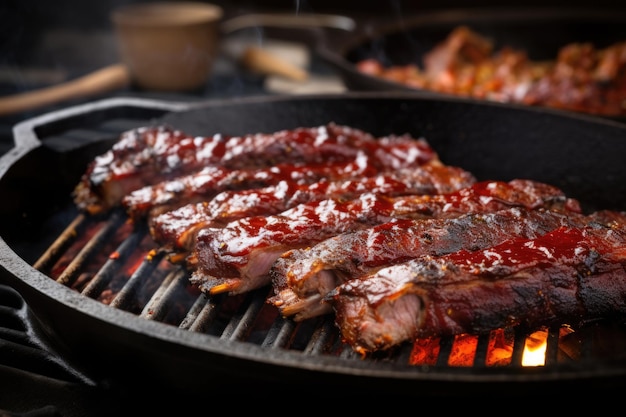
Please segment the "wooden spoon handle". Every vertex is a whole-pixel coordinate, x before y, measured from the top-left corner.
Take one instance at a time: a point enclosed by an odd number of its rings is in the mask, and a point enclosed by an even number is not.
[[[9,96],[0,97],[0,116],[31,110],[69,100],[83,98],[127,87],[131,81],[131,77],[127,67],[122,64],[114,64],[73,80],[56,85],[37,90],[30,91]]]
[[[268,75],[279,75],[297,81],[304,81],[308,79],[309,75],[307,71],[275,55],[268,51],[258,47],[252,46],[245,49],[241,59],[244,65],[250,69]]]

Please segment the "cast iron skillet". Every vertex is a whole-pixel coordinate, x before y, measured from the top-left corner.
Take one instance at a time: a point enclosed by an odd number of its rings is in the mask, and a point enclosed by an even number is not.
[[[136,124],[167,123],[194,134],[266,132],[335,122],[367,130],[376,135],[408,133],[426,138],[439,153],[443,163],[463,166],[481,179],[529,178],[554,184],[582,202],[585,209],[626,209],[626,128],[620,123],[557,111],[476,102],[453,98],[420,97],[404,93],[350,93],[340,95],[265,97],[199,102],[193,104],[118,98],[81,105],[28,120],[14,127],[16,147],[0,159],[1,238],[0,243],[0,278],[22,294],[59,351],[69,353],[79,368],[99,379],[120,379],[156,390],[182,389],[192,401],[224,390],[280,396],[288,392],[306,397],[345,396],[346,387],[376,394],[391,393],[414,396],[453,391],[466,394],[491,389],[519,393],[550,388],[553,384],[586,383],[597,378],[626,378],[626,361],[603,361],[534,369],[433,369],[378,362],[349,360],[276,349],[270,350],[255,344],[226,340],[152,321],[112,308],[70,290],[33,268],[32,249],[50,242],[39,242],[44,224],[67,221],[56,214],[72,205],[70,193],[89,161],[112,145],[116,135],[105,135],[83,145],[66,148],[54,141],[59,132],[84,131],[112,115]],[[306,390],[315,386],[315,395]]]
[[[358,91],[406,91],[424,94],[444,94],[423,91],[359,72],[356,65],[361,59],[374,58],[389,66],[415,64],[423,68],[422,56],[445,38],[456,26],[465,25],[494,41],[495,50],[508,46],[527,51],[529,58],[535,60],[556,59],[558,50],[566,44],[574,42],[590,42],[601,48],[620,41],[626,41],[626,12],[618,10],[612,11],[570,7],[572,8],[519,8],[463,9],[424,13],[401,18],[396,17],[390,22],[385,21],[361,23],[356,30],[349,32],[342,31],[326,32],[327,37],[320,40],[315,49],[319,56],[335,70],[348,89]]]

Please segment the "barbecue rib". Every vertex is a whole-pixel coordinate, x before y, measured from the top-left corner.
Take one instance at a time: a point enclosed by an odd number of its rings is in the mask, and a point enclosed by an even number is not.
[[[146,186],[131,192],[122,199],[121,203],[131,218],[153,217],[187,204],[209,200],[224,190],[245,190],[274,185],[282,181],[288,181],[294,184],[307,184],[326,178],[348,178],[358,175],[370,175],[380,170],[372,164],[367,156],[357,157],[355,161],[317,164],[282,164],[266,168],[230,170],[221,166],[209,166],[198,172]]]
[[[626,211],[603,210],[599,210],[594,212],[589,215],[590,220],[591,220],[613,227],[622,227],[626,226]]]
[[[236,294],[251,290],[269,284],[271,280],[268,273],[273,262],[285,251],[315,243],[339,233],[390,220],[393,216],[393,205],[389,198],[371,193],[364,193],[356,199],[345,201],[327,199],[299,205],[275,215],[246,217],[229,223],[224,228],[205,228],[198,232],[194,249],[188,260],[188,265],[192,270],[191,282],[199,287],[202,291],[214,294],[226,292]]]
[[[490,223],[489,221],[463,224],[470,219],[435,221],[406,221],[392,222],[357,231],[340,234],[323,241],[311,247],[286,251],[270,269],[276,294],[270,301],[280,309],[284,316],[294,315],[299,320],[314,315],[316,311],[323,312],[328,311],[328,306],[320,305],[319,301],[326,293],[344,279],[362,275],[374,268],[420,255],[425,251],[444,250],[429,239],[452,238],[452,242],[445,241],[448,251],[454,251],[454,247],[467,242],[463,237],[463,229],[452,232],[452,228],[487,228],[484,232],[489,232],[489,227],[504,226],[500,222],[517,221],[522,222],[528,214],[519,215]],[[577,213],[582,212],[578,201],[566,197],[560,189],[544,183],[521,179],[516,179],[509,182],[497,181],[483,181],[451,193],[439,195],[429,195],[405,201],[409,212],[422,213],[424,218],[450,218],[472,213],[488,213],[512,207],[539,208]]]
[[[401,171],[398,175],[408,176],[412,169],[418,170],[412,175],[416,177],[421,173],[418,169],[423,166],[442,167],[441,172],[432,173],[444,176],[446,172],[455,168],[445,168],[438,159],[431,159],[420,165],[411,157],[402,162],[397,158],[388,158],[384,150],[373,154],[357,153],[353,160],[321,163],[285,163],[265,168],[229,170],[220,166],[209,166],[198,172],[143,187],[131,192],[122,199],[122,203],[130,217],[135,219],[147,216],[152,217],[188,204],[209,200],[220,192],[227,190],[244,190],[270,186],[282,181],[288,181],[295,186],[309,184],[323,179],[332,180],[368,177],[382,172]],[[434,192],[443,192],[455,190],[459,187],[445,187],[442,179],[440,188],[432,187]],[[446,178],[451,184],[456,178]],[[428,173],[424,172],[421,177],[426,177]],[[461,177],[458,179],[465,182],[465,178]],[[463,175],[470,176],[469,172]]]
[[[339,180],[331,180],[325,179],[311,184],[286,180],[272,186],[261,188],[222,192],[210,200],[185,205],[177,209],[161,214],[149,220],[151,234],[155,241],[165,248],[177,251],[190,251],[195,241],[195,236],[200,229],[210,227],[218,227],[236,219],[252,216],[276,214],[300,204],[331,198],[338,199],[353,199],[366,192],[390,196],[438,194],[453,192],[475,183],[475,178],[468,172],[460,168],[437,164],[428,164],[420,167],[403,169],[377,175]],[[156,194],[151,201],[159,201]]]
[[[427,218],[435,216],[437,204],[425,205],[424,196],[412,196],[388,197],[365,192],[357,199],[346,201],[330,199],[301,204],[276,215],[247,217],[230,223],[223,228],[203,229],[198,233],[194,250],[189,259],[189,265],[195,269],[192,276],[192,283],[199,285],[202,290],[212,293],[227,292],[234,294],[250,290],[270,282],[269,271],[274,261],[289,250],[306,247],[343,232],[356,230],[386,222],[394,218]],[[567,201],[560,191],[548,186],[537,187],[558,194],[558,201]],[[466,209],[477,205],[459,197],[457,203]],[[483,205],[491,201],[498,205],[492,197],[483,199]],[[526,183],[521,183],[520,188],[532,188]],[[516,190],[519,199],[524,193],[520,190]],[[497,190],[491,195],[505,194]],[[452,201],[448,201],[443,204],[448,205]],[[480,194],[485,191],[475,190]]]
[[[266,301],[278,307],[281,314],[298,320],[333,311],[344,340],[361,354],[388,349],[411,338],[467,332],[478,333],[510,325],[540,325],[562,320],[572,323],[626,312],[626,212],[603,210],[584,216],[578,202],[553,186],[529,180],[477,182],[473,175],[461,168],[445,166],[425,140],[404,135],[377,138],[357,129],[330,123],[324,126],[241,136],[192,137],[166,126],[141,128],[123,133],[111,151],[94,159],[73,191],[78,208],[94,215],[121,204],[134,221],[147,221],[153,239],[167,251],[180,251],[186,257],[191,284],[207,294],[237,294],[273,283],[274,295]]]
[[[93,214],[99,213],[119,204],[122,198],[131,191],[169,179],[195,172],[209,165],[217,165],[232,169],[250,169],[274,166],[284,162],[324,163],[354,160],[359,154],[375,155],[393,169],[412,163],[417,165],[438,159],[436,154],[424,139],[414,139],[408,135],[377,138],[358,129],[329,123],[323,126],[280,131],[269,134],[253,134],[233,137],[217,134],[210,137],[192,136],[166,126],[144,127],[124,132],[111,150],[96,158],[88,167],[74,191],[74,200],[79,208]]]
[[[425,255],[441,255],[463,250],[474,251],[495,245],[513,236],[529,238],[541,235],[560,226],[580,225],[583,217],[577,213],[562,213],[541,209],[529,210],[523,207],[505,209],[491,213],[484,207],[484,211],[464,214],[457,217],[418,220],[408,219],[397,219],[366,229],[341,234],[323,241],[310,248],[289,251],[283,254],[273,265],[270,271],[275,294],[267,300],[279,309],[283,316],[293,316],[296,321],[332,312],[330,306],[322,301],[332,289],[346,281],[366,277],[378,269]]]
[[[562,227],[534,239],[512,239],[490,248],[473,252],[464,250],[438,257],[426,256],[381,269],[366,279],[351,280],[337,287],[328,294],[326,301],[331,303],[336,314],[335,319],[344,340],[361,354],[388,349],[397,344],[420,337],[451,335],[465,333],[479,334],[507,326],[526,325],[530,329],[543,325],[568,323],[575,326],[588,320],[626,313],[626,227],[608,227],[592,222],[587,226],[579,228]]]

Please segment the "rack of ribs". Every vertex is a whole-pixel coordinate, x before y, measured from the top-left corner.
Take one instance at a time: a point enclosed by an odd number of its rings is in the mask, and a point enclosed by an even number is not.
[[[536,233],[540,230],[546,231],[569,219],[555,212],[578,214],[582,211],[577,200],[569,198],[559,189],[548,184],[529,180],[516,179],[508,182],[498,181],[481,181],[451,193],[396,200],[395,210],[400,217],[421,217],[425,220],[395,220],[365,229],[339,234],[309,247],[291,250],[282,254],[272,266],[270,272],[276,294],[269,301],[280,309],[282,314],[300,320],[330,311],[329,307],[320,302],[324,295],[343,280],[365,274],[376,268],[428,253],[443,253],[461,249],[460,245],[479,247],[509,233]],[[549,210],[549,212],[534,213],[506,209],[514,207]],[[505,211],[496,215],[485,215],[499,210]],[[496,234],[493,229],[499,229],[501,234]]]
[[[536,237],[561,226],[574,226],[580,223],[582,216],[540,209],[531,210],[521,207],[514,207],[490,213],[469,213],[451,218],[438,218],[421,220],[407,219],[397,219],[366,229],[337,235],[307,249],[288,251],[274,263],[270,271],[275,295],[267,301],[276,306],[284,317],[292,316],[297,321],[332,312],[330,305],[324,302],[324,297],[337,286],[348,280],[366,277],[378,269],[425,255],[438,256],[462,250],[474,251],[494,245],[512,236],[525,237]]]
[[[380,269],[364,279],[349,280],[330,291],[325,300],[333,306],[336,323],[345,341],[361,354],[388,349],[403,342],[422,337],[452,335],[464,333],[481,334],[494,329],[520,325],[532,328],[545,325],[568,323],[575,326],[590,320],[626,313],[626,226],[608,226],[592,221],[584,227],[561,227],[535,238],[512,238],[492,247],[477,251],[463,250],[440,256],[426,256]]]
[[[198,231],[194,248],[188,259],[188,267],[193,270],[190,280],[203,291],[212,294],[225,293],[236,294],[248,291],[270,284],[269,270],[274,261],[283,253],[288,250],[312,244],[339,233],[360,228],[390,220],[393,216],[393,204],[390,198],[372,193],[365,193],[352,200],[325,199],[299,205],[275,215],[264,215],[247,217],[231,222],[221,228],[206,228]]]
[[[230,136],[219,134],[211,136],[191,136],[167,126],[143,127],[124,132],[109,151],[95,158],[87,168],[73,192],[74,201],[79,208],[89,213],[97,214],[119,205],[125,195],[142,187],[198,171],[208,166],[218,165],[230,169],[251,169],[272,167],[280,163],[295,162],[317,164],[356,160],[359,155],[375,156],[393,169],[412,164],[417,165],[438,160],[438,156],[425,140],[412,138],[408,135],[376,137],[355,128],[330,123],[323,126],[280,131],[269,134],[258,133],[240,136]]]
[[[384,153],[376,155],[357,154],[354,160],[322,163],[285,163],[266,168],[230,170],[221,166],[209,166],[198,172],[143,187],[124,196],[121,203],[131,218],[153,217],[166,212],[174,210],[184,205],[208,201],[222,191],[231,190],[251,190],[274,185],[286,181],[295,186],[302,186],[323,180],[342,180],[368,177],[385,173],[398,172],[394,175],[406,177],[406,181],[418,182],[420,173],[426,189],[426,175],[441,176],[439,188],[431,184],[432,192],[444,192],[455,189],[453,181],[457,179],[465,185],[467,180],[459,174],[458,178],[447,178],[443,176],[454,169],[443,165],[437,160],[432,160],[416,167],[411,159],[399,168],[391,168],[398,165],[397,158],[392,165],[385,165],[391,162],[385,158],[380,158]],[[448,188],[444,187],[446,179],[451,184]],[[430,171],[421,171],[425,167],[431,167]],[[466,176],[472,175],[465,172]]]
[[[373,164],[366,155],[357,161],[309,164],[285,163],[266,168],[230,170],[222,166],[208,166],[197,172],[146,186],[131,192],[122,199],[121,203],[130,217],[136,219],[146,217],[151,218],[184,205],[209,200],[221,192],[228,190],[240,190],[255,189],[277,184],[283,181],[288,181],[297,184],[307,184],[327,178],[349,178],[359,175],[370,175],[379,172],[379,168]]]
[[[449,200],[417,195],[390,197],[367,192],[352,200],[325,199],[301,204],[278,214],[246,217],[229,223],[223,228],[204,228],[197,233],[194,249],[188,259],[188,264],[193,271],[191,281],[203,291],[213,294],[224,292],[235,294],[254,289],[271,282],[270,270],[276,260],[288,251],[307,247],[342,233],[363,229],[398,218],[431,218],[438,214],[437,207],[452,206],[451,201],[458,200],[457,213],[463,213],[469,208],[487,211],[511,205],[494,198],[481,198],[477,188],[472,202],[452,194]],[[552,202],[557,192],[557,201],[566,202],[579,210],[577,202],[564,198],[562,192],[551,187],[537,184],[537,188],[548,192],[552,197],[543,197]],[[517,197],[521,202],[530,197],[521,191],[525,188],[530,191],[529,184],[520,181],[519,186],[508,198]],[[492,196],[504,192],[493,186]],[[537,205],[534,199],[530,206]]]
[[[177,209],[168,211],[151,218],[149,222],[151,233],[155,241],[168,250],[187,252],[192,249],[198,231],[204,228],[212,227],[216,228],[229,222],[244,217],[276,214],[300,204],[331,198],[348,200],[353,199],[366,192],[389,196],[412,195],[429,195],[449,193],[467,187],[476,181],[472,174],[458,167],[428,164],[423,166],[390,171],[372,176],[363,176],[334,180],[332,175],[319,181],[312,183],[283,180],[273,186],[232,191],[224,191],[209,200],[187,204]],[[152,201],[159,201],[159,196],[153,196]]]
[[[134,222],[146,221],[154,241],[169,253],[170,262],[185,261],[191,285],[208,294],[238,294],[271,284],[274,294],[267,299],[285,317],[298,321],[332,312],[345,341],[362,354],[386,349],[415,337],[485,331],[509,325],[548,323],[554,320],[579,320],[626,312],[625,246],[626,212],[603,210],[584,215],[579,202],[551,185],[526,179],[480,181],[462,168],[444,165],[425,139],[416,139],[407,134],[377,137],[354,128],[329,123],[322,126],[236,136],[219,135],[194,137],[166,126],[143,127],[123,133],[110,151],[93,159],[72,193],[78,208],[93,216],[121,206]]]

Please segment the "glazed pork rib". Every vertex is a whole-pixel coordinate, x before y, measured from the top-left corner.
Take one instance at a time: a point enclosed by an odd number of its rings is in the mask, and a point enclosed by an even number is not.
[[[209,166],[197,172],[146,186],[131,192],[122,199],[121,203],[131,218],[153,217],[165,212],[173,210],[187,204],[209,200],[220,192],[227,190],[244,190],[270,186],[287,180],[295,186],[305,185],[324,179],[333,180],[368,177],[384,172],[401,171],[398,175],[409,176],[409,167],[417,170],[412,176],[417,177],[420,173],[419,168],[424,166],[443,167],[442,163],[436,158],[425,160],[408,157],[403,160],[398,157],[388,157],[386,151],[393,152],[392,148],[381,148],[380,152],[374,152],[370,155],[358,151],[353,160],[318,163],[285,163],[263,168],[230,170],[222,166]],[[448,190],[442,183],[439,192],[444,192]],[[446,172],[436,172],[432,175],[438,174],[442,176]],[[426,178],[427,171],[421,175]],[[465,177],[458,179],[465,182]],[[449,168],[440,168],[444,171]]]
[[[529,238],[539,236],[560,226],[576,226],[582,222],[582,215],[567,214],[541,209],[533,210],[517,207],[489,213],[468,213],[455,218],[440,218],[420,220],[398,219],[369,228],[349,233],[344,233],[313,246],[309,254],[306,249],[287,252],[277,260],[270,271],[275,294],[267,301],[276,306],[284,317],[292,316],[297,321],[332,312],[331,306],[323,301],[325,296],[337,286],[349,280],[364,279],[378,269],[426,255],[438,256],[462,250],[474,251],[495,245],[513,236]]]
[[[192,249],[198,231],[203,228],[220,226],[237,219],[251,216],[276,214],[300,204],[331,198],[338,199],[353,199],[366,192],[390,196],[411,195],[424,195],[448,193],[467,187],[476,181],[472,174],[460,168],[438,164],[427,164],[423,166],[386,172],[378,175],[338,180],[328,180],[336,176],[330,175],[322,180],[312,183],[281,180],[278,184],[261,188],[222,192],[210,200],[185,205],[177,209],[160,214],[149,221],[151,234],[157,243],[169,250],[186,252]],[[158,201],[158,196],[154,196],[151,201]]]
[[[270,283],[269,270],[274,261],[287,250],[306,246],[342,232],[356,229],[390,220],[393,216],[393,204],[389,198],[376,194],[366,193],[353,200],[344,201],[333,199],[327,199],[301,204],[275,215],[252,216],[233,221],[220,228],[205,228],[198,232],[192,253],[188,259],[188,267],[193,271],[189,281],[204,292],[213,294],[224,293],[237,294],[261,287]]]
[[[494,240],[511,233],[544,228],[544,232],[557,225],[563,216],[549,213],[534,213],[507,211],[497,215],[481,215],[467,216],[471,214],[490,213],[514,207],[525,208],[529,210],[542,209],[577,214],[582,213],[578,201],[567,197],[560,189],[544,183],[523,179],[516,179],[508,182],[498,181],[482,181],[448,194],[432,195],[398,200],[394,210],[403,218],[402,208],[416,217],[419,212],[425,220],[395,220],[361,230],[339,234],[309,247],[287,251],[279,257],[270,270],[276,295],[268,300],[280,309],[282,314],[299,320],[330,310],[319,301],[326,293],[344,280],[366,274],[373,269],[425,254],[443,253],[473,246],[477,249],[483,244],[493,244]]]
[[[271,283],[270,268],[277,258],[286,251],[312,245],[337,234],[383,223],[400,216],[409,217],[423,217],[422,213],[409,211],[407,202],[421,196],[409,196],[391,197],[370,193],[364,193],[354,200],[327,199],[301,204],[275,215],[250,216],[230,222],[226,226],[218,228],[204,228],[197,233],[195,245],[187,260],[187,266],[193,271],[190,281],[204,292],[212,294],[225,293],[236,294],[252,290]],[[397,210],[396,205],[402,208]]]
[[[224,292],[235,294],[257,288],[272,281],[269,272],[272,265],[281,255],[289,250],[298,249],[313,245],[338,234],[361,229],[389,221],[394,218],[416,218],[421,219],[433,217],[437,204],[433,205],[424,204],[428,197],[417,195],[390,197],[369,193],[364,193],[356,199],[348,201],[329,199],[300,204],[279,214],[267,216],[252,216],[233,221],[222,228],[203,228],[197,235],[193,251],[189,258],[188,264],[193,270],[191,281],[204,291],[214,294]],[[559,199],[563,199],[562,193],[550,187],[543,187],[560,194]],[[483,198],[482,205],[486,204],[494,198]],[[571,202],[574,206],[578,209],[577,203]]]
[[[376,155],[385,160],[387,165],[395,168],[410,160],[416,165],[437,159],[437,155],[425,140],[412,138],[408,135],[377,138],[360,130],[330,123],[323,126],[280,131],[269,134],[252,134],[240,136],[229,136],[218,134],[211,136],[192,136],[166,126],[144,127],[122,133],[117,143],[108,152],[95,158],[81,178],[74,191],[74,200],[79,208],[93,214],[99,213],[118,205],[124,196],[136,189],[197,171],[209,165],[217,165],[232,169],[249,169],[274,166],[284,162],[321,163],[355,160],[358,154]]]
[[[98,156],[90,163],[73,192],[74,200],[78,208],[92,214],[97,214],[117,205],[128,192],[149,183],[154,183],[183,168],[175,168],[188,165],[187,171],[198,169],[201,163],[194,157],[190,159],[189,155],[195,155],[200,148],[213,145],[218,138],[200,138],[196,141],[185,133],[167,126],[146,126],[123,132],[110,150]],[[172,163],[167,165],[171,157]]]
[[[355,161],[344,162],[305,164],[286,163],[264,168],[231,170],[221,166],[209,166],[197,172],[146,186],[131,192],[122,199],[121,203],[130,217],[136,219],[144,217],[152,218],[168,211],[174,210],[184,205],[202,201],[208,201],[221,192],[228,190],[245,190],[271,186],[283,181],[288,181],[294,184],[308,184],[326,178],[349,178],[359,175],[371,175],[379,171],[379,167],[375,166],[367,156],[358,156]]]
[[[511,239],[490,248],[473,252],[464,250],[438,257],[426,256],[381,269],[366,279],[350,280],[332,290],[327,297],[335,312],[336,323],[345,341],[361,354],[388,349],[403,342],[421,337],[449,335],[464,333],[481,334],[494,329],[523,324],[530,329],[544,325],[568,323],[575,326],[588,320],[626,313],[626,229],[622,227],[607,227],[595,222],[580,228],[562,227],[533,239]]]

